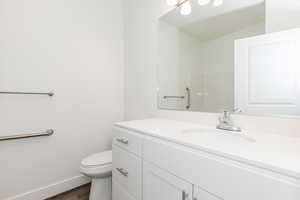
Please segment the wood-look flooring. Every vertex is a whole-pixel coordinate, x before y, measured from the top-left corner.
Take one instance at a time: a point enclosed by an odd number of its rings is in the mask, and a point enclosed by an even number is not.
[[[88,184],[74,189],[70,191],[63,193],[54,197],[49,198],[46,200],[89,200],[90,184]]]

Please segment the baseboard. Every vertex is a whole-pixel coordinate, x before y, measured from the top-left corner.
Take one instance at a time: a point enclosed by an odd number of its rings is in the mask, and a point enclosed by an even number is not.
[[[52,197],[59,194],[67,191],[80,186],[86,184],[90,182],[90,179],[82,175],[79,175],[53,184],[40,188],[31,191],[12,197],[5,199],[6,200],[43,200],[47,198]]]

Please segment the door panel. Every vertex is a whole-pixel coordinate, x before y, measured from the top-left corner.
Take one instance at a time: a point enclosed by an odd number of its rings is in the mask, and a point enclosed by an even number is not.
[[[194,199],[192,200],[221,200],[221,198],[219,198],[214,195],[207,192],[196,186],[194,186]]]
[[[151,164],[144,162],[143,169],[143,200],[192,200],[192,185],[180,179],[173,175],[166,172]]]
[[[115,145],[113,147],[113,165],[112,174],[114,179],[133,196],[138,199],[140,199],[141,195],[142,163],[141,159],[135,155],[126,151]]]
[[[300,59],[299,54],[300,48],[300,29],[287,31],[260,36],[238,40],[235,42],[235,107],[241,109],[244,113],[251,114],[264,114],[293,115],[300,115],[300,94],[299,85],[300,87],[299,74]]]
[[[117,181],[113,179],[113,181],[112,186],[113,184],[112,191],[112,200],[136,200],[135,198],[128,193],[126,189],[121,186],[121,185],[117,183]]]

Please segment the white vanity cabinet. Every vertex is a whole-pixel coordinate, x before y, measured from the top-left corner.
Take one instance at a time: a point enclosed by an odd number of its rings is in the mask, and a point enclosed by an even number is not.
[[[168,172],[163,170],[156,166],[145,161],[143,165],[143,200],[220,200],[220,199],[198,187]]]
[[[201,188],[196,186],[194,186],[193,191],[193,200],[221,200],[221,199],[217,197],[212,194],[209,193],[205,191]]]
[[[193,186],[192,184],[185,181],[168,172],[161,169],[156,166],[145,161],[143,164],[143,200],[192,200],[192,196]]]
[[[114,128],[113,158],[113,200],[220,200],[300,200],[300,180],[295,178],[278,173],[271,169],[258,167],[242,162],[226,158],[222,156],[191,148],[181,144],[168,141],[157,137],[126,130],[125,128]],[[132,138],[133,144],[138,146],[130,146]]]
[[[125,129],[114,128],[113,145],[113,167],[112,172],[113,178],[112,180],[113,184],[113,188],[112,195],[114,200],[141,200],[142,182],[142,160],[140,156],[141,152],[142,140],[140,136],[136,134]]]

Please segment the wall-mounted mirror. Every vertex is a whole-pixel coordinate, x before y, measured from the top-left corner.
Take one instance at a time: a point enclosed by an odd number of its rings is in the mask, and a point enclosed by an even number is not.
[[[256,46],[254,41],[246,47],[235,43],[241,39],[265,34],[266,27],[265,0],[238,1],[234,0],[224,0],[222,5],[218,6],[214,6],[212,1],[204,6],[199,5],[199,0],[190,0],[192,11],[189,15],[182,15],[180,7],[174,9],[163,16],[159,19],[158,36],[158,104],[160,109],[167,109],[210,112],[219,112],[223,110],[233,110],[240,107],[244,113],[251,114],[278,114],[282,115],[299,114],[300,116],[300,111],[292,111],[290,106],[289,110],[276,108],[270,109],[276,102],[267,104],[268,100],[267,98],[278,99],[278,106],[287,105],[292,104],[282,104],[283,101],[287,102],[293,91],[290,90],[292,82],[290,77],[293,70],[283,65],[283,59],[274,62],[280,63],[271,67],[263,67],[266,60],[257,57],[258,53],[270,61],[271,57],[267,55],[268,48],[277,48],[278,53],[289,52],[293,48],[286,43],[278,46],[265,46],[261,43]],[[243,58],[256,62],[250,74],[248,66],[236,66],[237,58],[245,48],[247,53],[257,54],[255,58],[251,57]],[[244,90],[243,86],[247,84],[243,81],[249,78],[245,71],[249,72],[249,76],[255,77],[249,85],[249,91]],[[277,80],[276,86],[281,96],[276,96],[276,90],[271,83]],[[254,105],[255,109],[250,108],[251,97],[253,101],[257,101]],[[249,50],[251,45],[255,47],[263,46],[265,48],[260,48]],[[288,77],[288,81],[282,77],[280,81],[280,73],[284,76]],[[263,94],[265,95],[250,97],[251,92],[256,95]],[[243,76],[243,80],[237,79]],[[246,68],[241,71],[240,68]],[[236,74],[238,70],[240,74]],[[250,101],[246,101],[247,97]],[[234,52],[238,50],[241,52]],[[263,107],[261,110],[259,106]]]
[[[159,33],[158,37],[159,51],[158,75],[159,87],[159,108],[186,110],[216,112],[225,109],[234,109],[234,40],[266,33],[265,32],[265,8],[264,1],[253,1],[245,4],[243,1],[229,0],[225,1],[223,5],[218,7],[211,5],[199,6],[197,0],[191,1],[193,10],[191,14],[187,16],[181,15],[180,8],[174,10],[161,17],[159,23]]]

